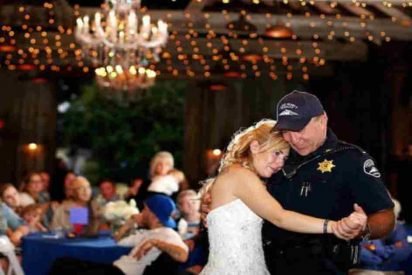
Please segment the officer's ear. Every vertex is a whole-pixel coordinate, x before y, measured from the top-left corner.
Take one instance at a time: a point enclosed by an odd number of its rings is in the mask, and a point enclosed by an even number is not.
[[[321,118],[322,124],[326,126],[327,126],[328,118],[327,114],[325,113],[327,112],[324,112]]]
[[[250,144],[250,152],[251,150],[252,154],[256,154],[260,152],[260,145],[258,141],[257,140],[253,140]]]
[[[327,129],[328,116],[327,115],[325,111],[324,113],[316,117],[315,118],[316,123],[320,128],[322,130]]]

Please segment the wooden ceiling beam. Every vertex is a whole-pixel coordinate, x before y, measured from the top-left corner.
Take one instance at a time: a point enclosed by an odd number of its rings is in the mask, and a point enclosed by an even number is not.
[[[407,27],[412,25],[412,18],[406,14],[404,13],[399,9],[387,7],[380,3],[372,3],[370,4],[382,12],[388,15],[389,17],[394,18],[404,26]]]
[[[188,5],[185,10],[185,12],[194,12],[192,11],[198,12],[202,12],[205,7],[208,6],[212,5],[218,0],[191,0],[191,1]]]
[[[347,10],[353,14],[360,17],[361,16],[373,16],[374,14],[368,10],[362,7],[354,5],[353,3],[340,2],[340,5],[344,7]]]

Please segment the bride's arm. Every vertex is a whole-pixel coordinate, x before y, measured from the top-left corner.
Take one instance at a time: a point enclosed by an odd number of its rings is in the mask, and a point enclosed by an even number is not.
[[[259,178],[254,173],[246,169],[240,168],[232,171],[231,175],[233,180],[233,191],[234,195],[242,200],[253,212],[277,226],[284,229],[301,233],[324,233],[325,219],[321,219],[291,211],[285,210],[275,198],[271,196]],[[325,224],[327,224],[327,233],[333,233],[333,227],[337,225],[335,221],[330,221]]]

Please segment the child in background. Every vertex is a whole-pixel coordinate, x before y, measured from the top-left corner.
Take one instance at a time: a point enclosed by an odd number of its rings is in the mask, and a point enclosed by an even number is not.
[[[41,223],[42,215],[42,209],[40,205],[36,204],[32,204],[23,208],[22,213],[21,211],[21,216],[23,219],[27,224],[31,233],[36,232],[46,232],[48,231],[46,227]]]
[[[199,226],[199,231],[197,235],[191,238],[183,241],[188,245],[189,249],[189,258],[185,263],[180,265],[180,272],[186,272],[189,274],[199,274],[200,272],[206,264],[208,259],[209,248],[207,228],[206,220],[206,216],[201,215],[205,212],[201,212],[200,219],[201,223]],[[201,205],[206,205],[210,203],[211,199],[210,192],[210,188],[215,180],[214,178],[210,178],[201,182],[202,187],[197,194],[196,197],[201,202],[207,202]]]
[[[162,151],[157,153],[152,159],[150,166],[150,176],[151,182],[148,188],[148,191],[154,193],[161,193],[170,196],[177,192],[180,188],[179,184],[185,182],[185,178],[184,174],[180,170],[174,169],[174,160],[172,154],[166,151]]]
[[[180,192],[177,197],[177,204],[181,217],[178,223],[178,231],[184,240],[191,238],[195,236],[199,233],[200,219],[200,199],[195,191],[191,189],[189,189]]]

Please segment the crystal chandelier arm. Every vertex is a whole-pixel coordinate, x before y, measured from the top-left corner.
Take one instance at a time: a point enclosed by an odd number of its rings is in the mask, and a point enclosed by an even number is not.
[[[90,32],[89,16],[85,16],[83,19],[79,18],[77,20],[76,32],[75,33],[77,39],[87,47],[91,45],[93,46],[104,45],[111,48],[127,50],[137,50],[145,48],[151,48],[156,49],[164,45],[168,39],[167,24],[161,20],[158,21],[156,27],[151,25],[151,19],[149,15],[143,16],[141,25],[139,27],[137,15],[135,11],[129,8],[127,15],[123,17],[116,13],[116,9],[112,8],[108,13],[106,17],[106,27],[102,27],[102,16],[100,13],[96,13],[94,17],[94,28],[92,32]],[[112,4],[121,4],[125,5],[128,3],[113,1]]]
[[[98,84],[104,87],[109,87],[118,90],[125,90],[130,91],[142,88],[146,88],[154,84],[156,76],[156,72],[143,67],[149,65],[149,58],[156,63],[159,59],[158,54],[162,46],[166,44],[168,37],[167,24],[162,20],[153,21],[148,14],[141,17],[138,13],[140,6],[140,0],[107,0],[102,12],[96,13],[90,20],[87,16],[77,19],[76,24],[75,36],[82,46],[83,55],[91,61],[94,66],[100,66],[95,71]]]
[[[135,36],[138,26],[136,13],[133,11],[131,11],[128,17],[128,22],[127,26],[128,34],[128,38],[129,40],[133,40]]]
[[[86,34],[90,33],[89,32],[89,16],[84,16],[83,21],[84,25],[83,26],[83,32]]]
[[[108,15],[107,21],[107,25],[106,30],[107,35],[105,40],[109,39],[112,43],[116,43],[117,41],[117,24],[118,24],[116,16],[114,10],[111,10]]]
[[[150,16],[148,15],[144,15],[142,19],[142,25],[140,31],[140,35],[143,39],[148,40],[150,35],[150,26],[151,28],[150,21]]]

